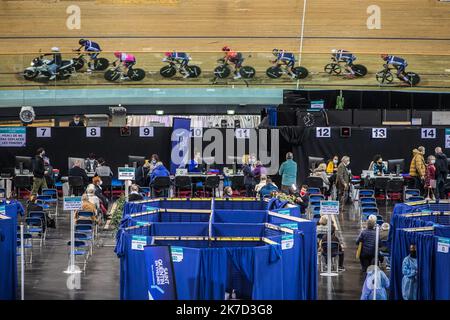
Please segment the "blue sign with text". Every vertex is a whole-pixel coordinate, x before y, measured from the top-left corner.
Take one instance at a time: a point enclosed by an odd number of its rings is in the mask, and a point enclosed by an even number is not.
[[[177,298],[172,261],[172,257],[169,246],[147,246],[144,248],[145,262],[149,282],[148,289],[148,296],[149,300],[176,300]]]

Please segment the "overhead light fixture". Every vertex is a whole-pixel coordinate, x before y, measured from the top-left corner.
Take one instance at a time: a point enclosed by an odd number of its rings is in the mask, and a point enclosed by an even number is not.
[[[234,115],[235,114],[235,110],[227,110],[227,114],[230,115]]]
[[[164,110],[156,110],[156,115],[164,115]]]
[[[34,108],[31,106],[22,106],[21,111],[20,109],[19,117],[23,124],[31,124],[35,119],[35,115]]]

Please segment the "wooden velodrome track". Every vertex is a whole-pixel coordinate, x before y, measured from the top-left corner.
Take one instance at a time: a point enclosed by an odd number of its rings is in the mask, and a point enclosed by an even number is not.
[[[79,38],[92,39],[100,43],[104,51],[103,56],[112,59],[112,51],[119,50],[135,53],[138,61],[137,66],[149,71],[143,82],[126,84],[157,86],[180,84],[199,86],[210,84],[216,60],[221,56],[220,50],[224,44],[247,54],[246,64],[256,67],[258,77],[250,84],[270,86],[281,85],[287,88],[293,86],[290,79],[269,80],[264,74],[270,63],[272,48],[281,48],[298,53],[300,46],[300,35],[303,10],[303,0],[272,1],[268,0],[95,0],[73,1],[57,0],[27,1],[12,1],[2,0],[0,4],[0,87],[7,88],[38,84],[23,80],[19,73],[27,66],[40,49],[45,51],[54,46],[60,47],[66,59],[74,56],[70,51],[77,47]],[[450,3],[440,2],[436,0],[355,0],[343,1],[321,0],[308,0],[306,8],[302,63],[312,74],[301,83],[313,87],[354,87],[377,86],[374,74],[383,67],[379,54],[384,52],[404,56],[408,61],[410,70],[418,73],[422,76],[421,88],[445,91],[450,90]],[[323,74],[323,67],[329,60],[331,48],[343,48],[358,54],[357,62],[368,66],[369,73],[364,79],[348,80]],[[200,66],[204,72],[200,79],[164,79],[157,73],[161,66],[162,52],[169,50],[189,51],[193,58],[192,63]],[[100,72],[90,76],[80,73],[68,80],[57,82],[58,86],[108,85]],[[66,27],[67,7],[74,4],[81,8],[81,29],[72,31]],[[374,4],[381,8],[381,29],[368,29],[366,22],[369,16],[366,9]],[[234,84],[243,83],[238,81],[228,81]]]

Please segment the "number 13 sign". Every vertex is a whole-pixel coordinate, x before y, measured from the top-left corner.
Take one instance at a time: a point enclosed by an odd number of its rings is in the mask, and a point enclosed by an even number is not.
[[[372,128],[372,138],[380,139],[384,139],[387,138],[387,129],[385,128]]]

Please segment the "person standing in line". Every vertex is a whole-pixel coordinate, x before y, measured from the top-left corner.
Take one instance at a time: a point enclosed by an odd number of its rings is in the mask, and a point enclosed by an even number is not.
[[[426,171],[425,180],[426,200],[431,200],[435,198],[435,191],[434,191],[436,187],[436,169],[435,165],[436,159],[433,155],[429,155],[427,159]]]
[[[376,232],[375,227],[376,223],[376,219],[367,219],[367,229],[362,230],[356,241],[356,245],[362,244],[360,255],[360,260],[362,271],[366,272],[368,267],[372,264],[375,257],[376,237]]]
[[[293,185],[296,190],[297,174],[297,163],[293,159],[293,153],[289,151],[286,155],[286,161],[282,163],[279,169],[279,173],[282,177],[281,186],[281,191],[285,193],[290,194],[294,192]]]
[[[350,158],[347,156],[343,156],[337,170],[336,186],[338,191],[338,198],[340,202],[340,209],[341,213],[343,212],[345,203],[348,196],[349,189],[350,185],[350,173],[348,169],[348,167],[350,163]]]
[[[425,152],[425,147],[421,146],[411,152],[413,152],[413,157],[411,161],[409,175],[414,178],[415,185],[414,186],[415,189],[419,189],[422,194],[423,188],[423,182],[425,178],[426,169],[425,164],[424,156]]]
[[[46,181],[45,176],[47,173],[44,162],[45,151],[43,148],[39,148],[36,152],[35,161],[33,168],[33,182],[31,195],[37,195],[40,190],[45,189],[47,188],[47,184]]]
[[[436,170],[436,200],[438,203],[440,198],[441,199],[445,198],[445,182],[447,178],[448,172],[449,174],[447,158],[446,154],[444,154],[441,147],[436,147],[435,150],[435,154],[436,160],[435,164]]]

